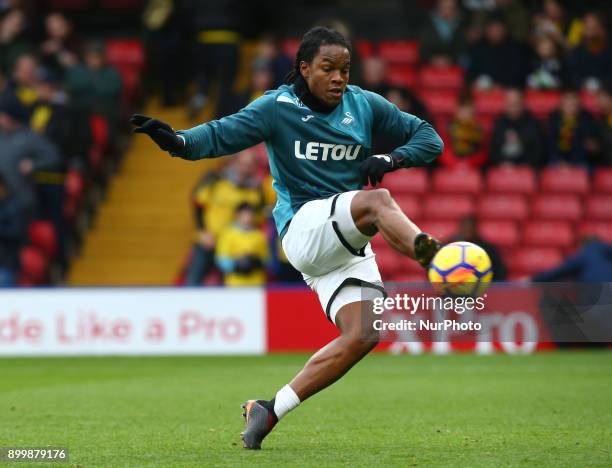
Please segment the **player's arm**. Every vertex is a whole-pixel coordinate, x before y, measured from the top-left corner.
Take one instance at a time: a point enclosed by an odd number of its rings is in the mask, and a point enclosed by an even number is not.
[[[236,113],[229,116],[200,125],[187,130],[175,131],[167,124],[156,119],[140,115],[134,115],[130,122],[137,127],[134,132],[147,134],[157,143],[160,148],[175,156],[190,160],[197,160],[205,158],[212,158],[236,153],[259,143],[269,138],[273,132],[272,120],[274,115],[275,105],[275,97],[271,95],[264,95]]]
[[[366,98],[371,106],[373,123],[372,131],[375,136],[383,135],[401,143],[389,155],[375,155],[367,159],[361,166],[361,171],[364,184],[369,181],[373,185],[381,181],[385,173],[401,168],[424,166],[434,161],[443,151],[443,143],[441,138],[429,123],[413,115],[402,112],[394,105],[379,95],[368,91],[364,91]]]

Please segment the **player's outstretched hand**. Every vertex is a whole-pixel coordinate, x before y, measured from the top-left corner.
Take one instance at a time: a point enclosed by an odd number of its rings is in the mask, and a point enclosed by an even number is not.
[[[180,152],[184,146],[184,140],[178,137],[171,126],[162,121],[143,115],[135,114],[130,118],[130,123],[135,126],[134,133],[143,133],[148,135],[162,150],[174,153]]]
[[[363,162],[360,167],[361,176],[363,185],[368,185],[368,181],[373,186],[374,186],[381,182],[385,173],[398,169],[399,165],[399,161],[394,156],[386,154],[379,154],[377,155],[372,155]]]

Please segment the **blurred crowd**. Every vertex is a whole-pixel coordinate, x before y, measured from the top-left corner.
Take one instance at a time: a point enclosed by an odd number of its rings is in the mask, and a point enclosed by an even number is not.
[[[122,82],[119,72],[107,63],[105,44],[97,39],[77,34],[71,19],[61,12],[31,10],[32,2],[13,1],[0,2],[0,209],[1,215],[0,284],[5,286],[62,280],[77,244],[79,236],[78,213],[85,197],[84,189],[94,190],[106,182],[107,173],[103,157],[112,151],[117,142],[122,105]],[[25,262],[31,267],[29,272],[20,271],[20,264]]]

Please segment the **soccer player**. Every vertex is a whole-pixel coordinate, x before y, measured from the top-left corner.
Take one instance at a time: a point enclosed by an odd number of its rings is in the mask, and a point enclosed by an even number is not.
[[[426,268],[440,246],[437,240],[423,232],[407,218],[385,189],[363,190],[363,185],[379,183],[388,171],[430,164],[442,152],[443,143],[430,124],[400,110],[379,95],[348,84],[351,53],[344,36],[333,30],[316,26],[305,34],[298,50],[294,70],[287,76],[287,84],[265,94],[237,113],[184,131],[175,132],[167,123],[137,114],[131,119],[137,133],[146,133],[164,150],[184,159],[195,160],[232,154],[263,141],[267,147],[274,188],[279,198],[272,213],[286,254],[292,265],[302,273],[306,282],[317,294],[328,319],[338,327],[340,335],[312,356],[300,372],[270,400],[250,400],[243,406],[246,426],[242,436],[245,448],[260,449],[262,441],[279,420],[303,401],[335,382],[377,345],[379,335],[372,328],[372,299],[384,295],[381,277],[369,241],[378,231],[397,252],[415,259]],[[402,142],[389,154],[371,155],[372,137],[383,136]]]

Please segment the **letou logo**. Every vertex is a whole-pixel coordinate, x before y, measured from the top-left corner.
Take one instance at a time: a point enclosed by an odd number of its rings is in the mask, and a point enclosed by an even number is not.
[[[361,148],[361,145],[339,145],[327,143],[312,142],[308,142],[305,146],[304,150],[302,150],[302,141],[296,140],[294,145],[295,157],[299,159],[317,160],[326,161],[328,157],[334,160],[340,160],[344,159],[349,160],[355,160],[357,157]]]
[[[310,114],[310,115],[305,116],[300,119],[304,122],[308,122],[310,119],[314,118],[314,115]]]

